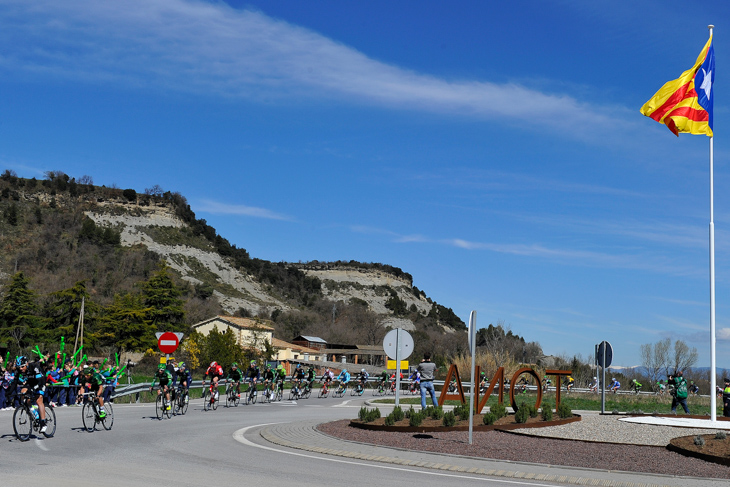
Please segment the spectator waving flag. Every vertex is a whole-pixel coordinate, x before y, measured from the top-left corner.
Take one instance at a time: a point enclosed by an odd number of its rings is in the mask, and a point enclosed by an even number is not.
[[[640,110],[642,114],[666,125],[678,137],[680,133],[703,134],[713,137],[713,98],[712,93],[715,73],[714,64],[714,51],[711,35],[692,68],[684,72],[678,79],[667,82],[662,87]]]

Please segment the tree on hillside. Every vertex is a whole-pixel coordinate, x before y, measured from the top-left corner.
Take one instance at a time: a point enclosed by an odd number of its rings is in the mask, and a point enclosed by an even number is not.
[[[0,337],[13,339],[16,346],[16,352],[20,352],[35,341],[42,337],[43,319],[38,315],[37,294],[29,288],[30,279],[25,276],[23,272],[19,272],[14,275],[3,296],[0,306]]]
[[[82,299],[84,303],[84,325],[87,330],[93,330],[96,317],[99,311],[99,306],[92,301],[86,286],[86,279],[77,282],[70,288],[51,293],[50,300],[45,309],[45,315],[50,322],[49,337],[51,341],[59,341],[62,336],[69,337],[74,336],[81,311]]]
[[[142,296],[145,306],[150,310],[147,318],[154,326],[157,331],[163,331],[184,332],[188,331],[188,327],[184,322],[185,315],[184,302],[180,297],[183,293],[175,284],[168,271],[168,265],[162,260],[157,272],[141,285],[143,292]]]
[[[143,351],[156,346],[156,328],[149,318],[152,310],[144,305],[141,295],[133,293],[128,293],[121,295],[116,295],[112,304],[105,308],[103,314],[99,320],[99,325],[95,337],[100,345],[111,347],[119,353],[126,351]]]

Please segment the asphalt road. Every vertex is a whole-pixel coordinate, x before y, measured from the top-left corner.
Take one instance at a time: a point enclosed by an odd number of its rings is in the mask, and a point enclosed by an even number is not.
[[[236,408],[219,407],[216,411],[203,411],[201,399],[192,401],[186,415],[160,421],[156,418],[154,404],[115,404],[115,424],[111,431],[85,432],[82,427],[81,407],[57,408],[57,434],[51,439],[33,437],[27,442],[19,442],[13,434],[12,411],[0,411],[0,486],[25,484],[63,486],[207,486],[227,483],[273,485],[366,487],[416,484],[420,487],[442,486],[456,481],[461,486],[480,485],[519,486],[546,485],[533,481],[523,481],[438,471],[341,458],[279,447],[262,439],[256,432],[261,425],[309,420],[331,420],[356,417],[359,407],[372,396],[317,399],[318,398],[269,404],[241,405]]]

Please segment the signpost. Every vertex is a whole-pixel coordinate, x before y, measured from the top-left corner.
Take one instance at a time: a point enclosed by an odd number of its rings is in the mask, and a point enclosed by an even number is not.
[[[395,360],[396,364],[401,364],[401,361],[408,358],[413,351],[414,342],[412,336],[406,331],[399,328],[389,331],[386,335],[383,342],[383,347],[386,354],[389,358]],[[396,367],[396,384],[395,405],[399,407],[400,383],[400,369]]]
[[[605,415],[605,369],[610,366],[612,362],[613,350],[611,344],[606,341],[602,341],[597,347],[597,361],[601,366],[602,370],[601,391],[601,413]]]
[[[473,421],[475,393],[475,360],[476,338],[476,312],[474,309],[470,314],[468,329],[468,333],[469,349],[471,357],[471,372],[470,395],[469,422],[469,444],[472,444]]]
[[[158,347],[160,351],[166,355],[166,361],[169,360],[169,355],[175,352],[178,347],[180,342],[184,336],[184,333],[164,332],[157,332],[156,336],[158,339]]]

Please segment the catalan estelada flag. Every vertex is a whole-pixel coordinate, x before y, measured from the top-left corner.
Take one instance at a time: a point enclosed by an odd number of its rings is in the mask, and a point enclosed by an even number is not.
[[[683,73],[678,79],[667,82],[661,88],[640,110],[642,114],[666,125],[678,137],[680,133],[703,134],[713,137],[713,98],[712,94],[715,70],[714,50],[711,36],[698,57],[693,67]]]

